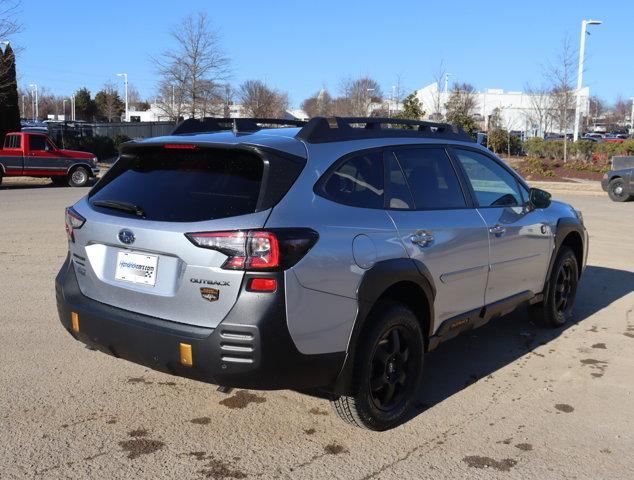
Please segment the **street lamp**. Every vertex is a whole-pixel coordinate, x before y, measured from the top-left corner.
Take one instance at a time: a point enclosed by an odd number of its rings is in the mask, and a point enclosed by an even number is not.
[[[600,25],[602,22],[598,20],[583,20],[581,26],[580,46],[579,55],[578,74],[576,96],[575,119],[573,138],[573,141],[577,141],[579,136],[580,115],[581,101],[581,92],[583,80],[583,74],[585,55],[585,44],[587,32],[587,26],[592,25]]]
[[[448,91],[449,76],[453,76],[453,74],[449,73],[445,73],[444,78],[444,92],[447,93]]]
[[[128,74],[126,73],[118,73],[117,76],[122,77],[124,78],[125,94],[125,122],[129,121],[128,98]]]
[[[35,122],[39,118],[39,114],[38,95],[38,88],[37,84],[30,84],[29,86],[33,89],[34,93],[34,101],[33,106],[34,120]]]

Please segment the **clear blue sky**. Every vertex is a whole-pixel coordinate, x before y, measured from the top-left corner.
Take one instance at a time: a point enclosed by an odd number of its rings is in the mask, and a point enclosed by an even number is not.
[[[288,91],[294,106],[325,85],[336,94],[342,78],[367,74],[375,78],[387,93],[400,73],[407,91],[428,85],[442,58],[454,80],[472,83],[477,89],[496,88],[515,91],[522,90],[527,83],[538,84],[542,81],[542,66],[559,53],[562,39],[567,35],[576,49],[579,41],[580,22],[584,18],[599,18],[605,24],[593,28],[587,44],[585,83],[596,94],[611,102],[620,94],[627,98],[634,96],[634,63],[632,59],[634,16],[634,1],[526,1],[370,1],[233,1],[171,0],[45,1],[23,0],[22,13],[23,32],[13,40],[23,49],[18,65],[21,85],[35,83],[59,94],[68,94],[84,85],[95,93],[106,81],[120,81],[114,74],[125,71],[143,97],[153,96],[157,78],[150,57],[169,47],[169,30],[190,12],[206,11],[215,26],[220,30],[225,51],[232,60],[233,84],[251,78],[263,79],[276,88]]]

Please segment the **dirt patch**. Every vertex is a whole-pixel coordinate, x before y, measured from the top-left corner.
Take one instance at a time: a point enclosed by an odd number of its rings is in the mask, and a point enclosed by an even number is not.
[[[317,407],[314,407],[310,409],[309,412],[310,413],[314,415],[320,415],[325,416],[329,415],[329,411],[325,410],[323,410]]]
[[[211,423],[211,418],[209,417],[198,417],[200,418],[195,418],[189,421],[192,423],[198,425],[206,425]]]
[[[145,429],[144,428],[141,428],[133,430],[127,433],[131,437],[143,437],[147,436],[149,432]]]
[[[527,443],[520,443],[516,445],[515,446],[515,447],[523,451],[531,451],[533,450],[533,446],[531,444]]]
[[[574,411],[574,407],[568,404],[556,404],[555,407],[557,410],[566,413],[570,413]]]
[[[489,457],[472,455],[463,458],[463,462],[467,463],[471,467],[481,469],[488,468],[492,468],[496,470],[504,472],[507,472],[518,463],[516,460],[508,458],[498,461]]]
[[[590,347],[597,349],[605,349],[607,348],[605,343],[597,343],[595,344],[594,344]]]
[[[242,479],[247,477],[246,473],[237,469],[229,463],[217,459],[213,458],[206,458],[207,462],[204,468],[197,472],[208,478],[217,479],[225,479],[229,478],[238,479]]]
[[[607,369],[608,362],[595,359],[591,358],[585,359],[580,359],[581,364],[586,365],[597,371],[590,374],[591,375],[596,378],[602,377],[605,372],[606,367]]]
[[[316,433],[316,429],[314,428],[308,428],[310,429],[305,429],[304,432],[307,435],[314,435]]]
[[[336,443],[332,443],[325,446],[324,447],[324,451],[328,454],[333,455],[337,455],[342,453],[346,453],[348,452],[347,448],[342,445]]]
[[[242,409],[246,408],[249,404],[253,403],[260,404],[266,402],[266,398],[263,396],[257,395],[244,390],[241,390],[231,397],[225,399],[219,402],[219,404],[231,409]]]
[[[144,438],[134,438],[136,439],[121,441],[117,444],[126,452],[129,459],[136,459],[143,455],[154,453],[161,449],[166,445],[161,441]]]
[[[150,381],[148,381],[142,376],[140,377],[130,377],[127,379],[127,383],[136,384],[141,384],[150,385],[154,383]]]

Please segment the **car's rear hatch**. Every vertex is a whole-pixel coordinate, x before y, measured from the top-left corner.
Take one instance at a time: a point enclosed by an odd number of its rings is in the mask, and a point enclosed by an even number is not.
[[[236,301],[244,275],[244,271],[221,268],[228,257],[219,251],[198,247],[186,237],[185,233],[230,231],[263,228],[271,209],[287,191],[299,174],[304,164],[301,158],[244,146],[222,147],[185,147],[176,145],[129,149],[89,194],[73,208],[86,219],[85,225],[72,233],[76,240],[69,245],[81,292],[89,298],[127,310],[164,319],[201,326],[214,327],[225,317]]]

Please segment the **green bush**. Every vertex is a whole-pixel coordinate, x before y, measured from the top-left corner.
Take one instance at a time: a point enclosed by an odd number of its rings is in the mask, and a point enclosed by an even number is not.
[[[523,145],[524,150],[528,156],[544,158],[545,154],[545,142],[543,138],[537,137],[533,137],[526,140]]]
[[[103,136],[92,136],[90,137],[82,137],[72,138],[66,141],[66,148],[93,153],[100,160],[108,159],[117,155],[117,149],[114,142],[111,138]]]
[[[488,132],[488,147],[492,149],[496,153],[508,154],[509,150],[509,139],[510,141],[510,155],[518,155],[522,150],[522,142],[516,135],[509,135],[507,130],[503,129],[496,129]]]
[[[569,145],[569,155],[581,161],[587,162],[591,161],[593,153],[597,144],[598,143],[588,140],[579,140],[576,142],[571,142]]]
[[[563,140],[550,140],[544,142],[544,157],[552,159],[563,159],[563,151],[564,147]]]

